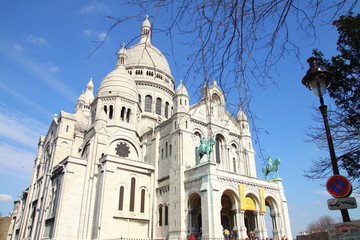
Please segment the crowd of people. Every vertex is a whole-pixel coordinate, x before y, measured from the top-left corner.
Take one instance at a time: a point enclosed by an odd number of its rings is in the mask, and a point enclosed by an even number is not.
[[[227,228],[223,229],[224,240],[239,240],[237,231],[229,231]],[[200,231],[195,233],[196,234],[189,234],[188,236],[188,240],[201,240],[202,234],[202,228],[200,228]],[[249,237],[245,239],[248,240],[259,240],[259,238],[255,236],[255,234],[254,232],[250,232],[248,236]],[[280,239],[283,240],[288,240],[286,236],[284,236]],[[266,240],[274,240],[271,238],[266,238]]]

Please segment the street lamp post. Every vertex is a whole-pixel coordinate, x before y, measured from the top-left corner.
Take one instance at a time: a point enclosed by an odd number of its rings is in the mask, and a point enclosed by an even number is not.
[[[313,92],[315,96],[319,97],[320,103],[319,109],[322,115],[325,128],[326,134],[329,150],[333,173],[335,175],[340,175],[336,157],[329,125],[327,111],[327,107],[324,103],[323,95],[326,93],[326,88],[330,78],[330,73],[324,69],[318,66],[318,58],[312,57],[307,60],[308,64],[309,62],[310,67],[306,74],[302,79],[302,83]],[[350,220],[349,214],[347,208],[341,211],[343,222],[349,222]]]

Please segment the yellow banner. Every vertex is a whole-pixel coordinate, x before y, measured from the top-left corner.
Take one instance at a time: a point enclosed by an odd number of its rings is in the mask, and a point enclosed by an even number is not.
[[[245,185],[243,184],[239,184],[238,187],[239,187],[239,191],[240,205],[240,210],[245,211],[246,209],[245,191]]]
[[[265,189],[263,188],[259,188],[260,197],[261,205],[261,210],[260,208],[261,213],[266,213],[265,197]]]
[[[256,205],[253,199],[249,197],[246,197],[246,210],[256,211]]]

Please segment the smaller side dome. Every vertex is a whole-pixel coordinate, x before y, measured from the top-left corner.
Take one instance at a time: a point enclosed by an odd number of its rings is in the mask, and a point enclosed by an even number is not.
[[[77,101],[79,102],[77,103],[83,103],[84,104],[86,100],[86,98],[84,94],[84,92],[82,92],[82,93],[79,97]]]
[[[124,68],[117,68],[111,72],[104,78],[99,87],[97,94],[99,96],[103,96],[109,94],[118,94],[129,99],[137,99],[138,97],[138,92],[135,81],[134,81]]]
[[[103,96],[109,94],[117,94],[132,100],[138,98],[138,92],[136,84],[133,79],[126,70],[125,67],[126,61],[127,56],[124,44],[118,54],[118,61],[115,69],[111,72],[104,78],[100,84],[97,94],[99,96]]]
[[[176,95],[184,95],[189,96],[188,93],[187,89],[185,87],[182,83],[182,80],[180,80],[180,84],[177,88],[175,92]]]

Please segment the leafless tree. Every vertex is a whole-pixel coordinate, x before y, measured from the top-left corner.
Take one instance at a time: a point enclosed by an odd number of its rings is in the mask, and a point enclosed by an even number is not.
[[[336,220],[330,216],[326,215],[322,215],[324,216],[318,217],[320,218],[308,224],[306,231],[309,233],[311,233],[324,232],[329,225],[336,223]]]
[[[328,113],[329,119],[329,123],[331,131],[334,147],[336,150],[337,159],[341,160],[344,155],[354,152],[360,152],[360,145],[359,132],[356,128],[343,123],[344,117],[340,111],[330,110]],[[307,132],[308,140],[310,142],[314,142],[321,149],[328,152],[328,148],[327,139],[321,115],[319,110],[314,109],[314,124],[310,126]],[[312,179],[326,179],[332,175],[332,166],[328,156],[318,158],[313,161],[309,170],[305,172],[305,177]],[[360,184],[358,175],[345,174],[353,184],[353,192],[355,195],[359,195]],[[346,169],[350,166],[344,166],[345,162],[343,161],[338,161],[339,167],[341,169]]]
[[[227,95],[227,104],[231,113],[235,114],[240,107],[247,115],[253,126],[256,117],[249,107],[253,88],[257,86],[264,87],[275,82],[270,72],[285,55],[292,54],[295,59],[299,58],[301,49],[297,43],[292,41],[300,33],[305,34],[310,39],[317,40],[316,23],[329,23],[340,14],[350,12],[355,6],[358,0],[339,0],[335,1],[321,0],[257,0],[184,0],[180,1],[172,0],[128,0],[126,4],[132,6],[138,10],[136,14],[120,17],[108,16],[113,22],[108,33],[120,24],[135,18],[142,18],[149,13],[154,27],[153,32],[162,32],[169,36],[173,43],[174,36],[182,36],[186,39],[184,44],[189,51],[187,70],[183,79],[184,83],[188,82],[187,86],[195,86],[194,93],[210,81],[215,79]],[[256,134],[259,129],[254,128]]]

